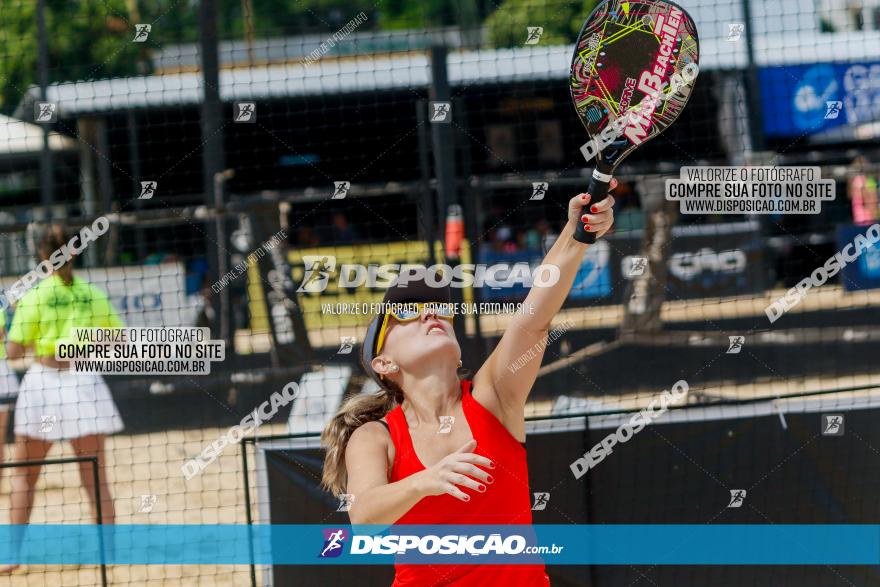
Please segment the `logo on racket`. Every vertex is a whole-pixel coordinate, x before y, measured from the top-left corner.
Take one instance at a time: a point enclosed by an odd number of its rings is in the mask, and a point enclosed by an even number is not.
[[[451,102],[430,102],[431,113],[430,122],[435,123],[450,123],[452,119],[451,106]]]
[[[543,27],[527,27],[527,32],[528,36],[525,42],[526,45],[533,45],[539,42],[544,30]]]
[[[530,200],[543,200],[549,186],[549,182],[532,182],[533,190]]]
[[[593,123],[598,123],[604,116],[604,111],[600,108],[596,106],[591,106],[587,109],[586,113],[588,120]]]
[[[303,257],[303,262],[306,267],[306,271],[302,282],[296,291],[302,293],[315,293],[322,292],[326,289],[329,282],[330,274],[335,271],[336,265],[336,257],[328,255],[324,256],[320,255],[314,256],[307,255]]]
[[[579,148],[588,162],[610,145],[625,147],[627,138],[633,145],[639,145],[647,139],[648,130],[653,123],[655,110],[662,103],[674,98],[680,99],[688,96],[691,88],[699,72],[699,66],[691,61],[679,72],[673,73],[668,82],[660,82],[659,76],[653,75],[648,71],[644,71],[636,89],[644,93],[644,97],[638,105],[632,106],[605,126],[599,134]],[[606,114],[593,104],[584,113],[588,120],[594,123]],[[631,93],[628,98],[625,93],[622,98],[631,100]]]
[[[347,539],[348,535],[345,529],[324,529],[324,546],[318,558],[333,558],[338,557],[342,554],[344,541]]]
[[[532,511],[538,511],[545,510],[549,501],[550,496],[549,492],[533,492],[534,502],[531,508]]]
[[[822,414],[822,435],[829,436],[842,436],[844,432],[844,416],[841,414]]]
[[[742,506],[747,494],[746,490],[735,489],[730,491],[730,501],[727,507],[730,508],[738,508]]]

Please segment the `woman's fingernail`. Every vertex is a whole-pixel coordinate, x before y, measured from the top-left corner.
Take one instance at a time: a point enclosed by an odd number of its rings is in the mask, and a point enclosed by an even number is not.
[[[466,494],[465,495],[463,499],[464,501],[468,501],[470,500],[470,496]]]
[[[487,483],[493,483],[494,479],[491,475],[488,475],[486,479]]]
[[[587,200],[588,196],[587,194],[583,194],[582,196],[581,194],[581,199],[585,201]]]
[[[490,461],[489,466],[489,467],[494,469],[496,465],[495,464],[494,462]]]
[[[588,218],[588,216],[586,215],[584,215],[581,217],[582,221],[586,222]]]
[[[598,212],[598,210],[597,206],[592,206],[591,208],[591,212],[596,213]]]
[[[586,225],[585,230],[590,231],[591,231],[591,227],[590,225]]]
[[[478,486],[478,490],[481,492],[485,492],[486,488],[486,486],[481,484],[479,485]]]

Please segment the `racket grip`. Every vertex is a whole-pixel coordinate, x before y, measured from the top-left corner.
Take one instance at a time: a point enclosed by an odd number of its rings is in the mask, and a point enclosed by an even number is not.
[[[592,244],[596,242],[596,232],[589,232],[584,229],[584,222],[580,221],[580,217],[589,212],[589,207],[603,200],[607,197],[612,175],[602,173],[594,169],[587,192],[592,196],[588,205],[583,207],[579,216],[577,226],[573,237],[576,241],[587,244]]]

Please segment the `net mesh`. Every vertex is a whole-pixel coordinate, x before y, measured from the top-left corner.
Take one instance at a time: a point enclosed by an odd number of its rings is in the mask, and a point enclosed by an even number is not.
[[[475,374],[514,322],[528,288],[517,276],[532,276],[565,225],[569,198],[585,190],[593,168],[579,150],[588,138],[573,110],[568,86],[572,47],[594,0],[382,1],[54,2],[3,0],[0,11],[0,286],[9,305],[3,323],[12,355],[0,363],[6,429],[0,508],[10,523],[90,523],[96,520],[93,471],[97,467],[104,523],[346,523],[333,495],[323,495],[315,512],[299,507],[282,471],[293,471],[316,489],[321,472],[315,436],[348,395],[375,390],[357,360],[372,304],[383,300],[383,266],[444,264],[496,268],[483,286],[454,288],[454,300],[468,310],[455,320],[465,370]],[[793,523],[802,521],[872,523],[877,454],[867,414],[877,394],[876,337],[880,252],[870,245],[834,276],[817,270],[877,221],[880,7],[876,2],[686,0],[700,37],[700,72],[689,102],[676,124],[629,156],[615,173],[615,228],[587,251],[572,288],[539,351],[510,363],[510,376],[541,363],[529,402],[532,493],[549,491],[550,507],[535,511],[535,522]],[[74,275],[95,290],[77,326],[102,326],[111,312],[129,327],[201,327],[226,344],[226,359],[211,364],[211,374],[129,374],[75,381],[40,359],[54,343],[47,291],[39,263],[75,236],[87,243],[75,260]],[[815,166],[837,193],[817,214],[686,214],[664,196],[666,180],[681,178],[682,166]],[[696,569],[549,569],[555,584],[656,584],[673,576],[691,584],[773,584],[862,584],[867,570]],[[110,566],[107,584],[203,585],[283,584],[329,584],[301,569],[188,566]],[[681,379],[689,386],[661,425],[651,426],[579,479],[569,465]],[[100,568],[26,566],[14,570],[10,585],[91,585],[105,581]],[[828,482],[843,466],[864,468],[864,481],[844,486]],[[835,414],[846,414],[844,440],[827,427]],[[251,428],[242,421],[259,409],[272,415]],[[744,507],[728,507],[738,489],[749,490]],[[311,433],[309,441],[253,439]],[[300,391],[290,402],[281,393],[293,381]],[[94,309],[104,295],[112,311]],[[65,240],[46,240],[61,226]]]

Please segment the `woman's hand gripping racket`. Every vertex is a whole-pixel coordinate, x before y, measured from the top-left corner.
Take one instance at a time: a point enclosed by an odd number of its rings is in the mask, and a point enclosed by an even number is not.
[[[698,70],[699,47],[696,26],[688,13],[676,4],[665,0],[606,0],[597,6],[585,23],[577,40],[570,70],[570,92],[575,109],[586,129],[590,139],[581,149],[588,162],[595,157],[596,163],[588,189],[592,205],[606,198],[614,170],[636,148],[660,134],[678,118],[688,101]],[[585,231],[583,222],[579,222],[574,238],[583,243],[595,243],[596,233]]]

